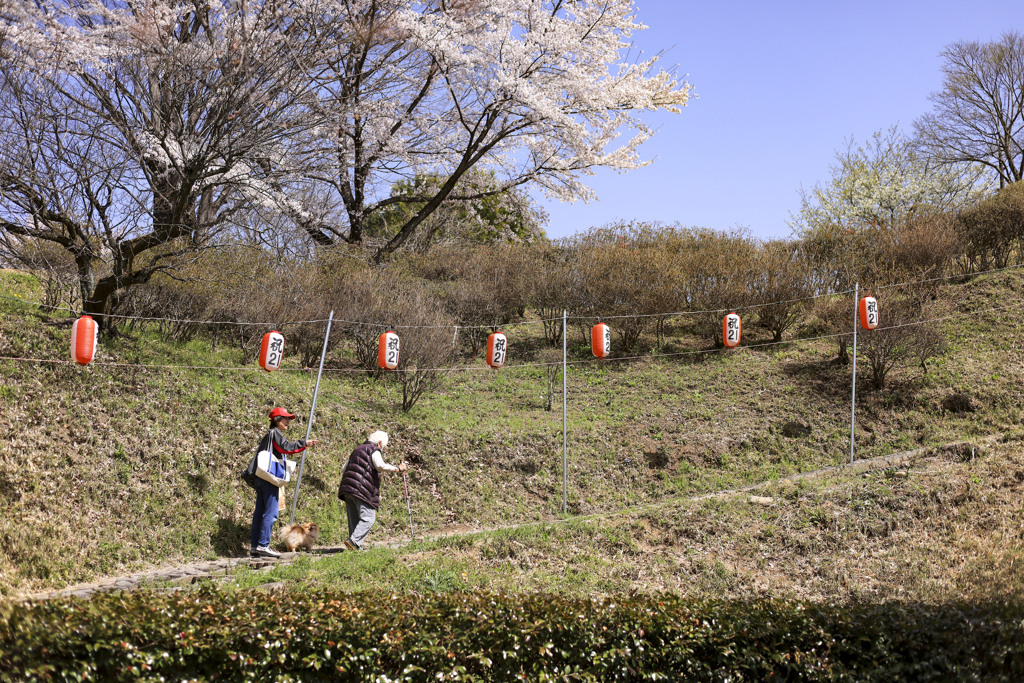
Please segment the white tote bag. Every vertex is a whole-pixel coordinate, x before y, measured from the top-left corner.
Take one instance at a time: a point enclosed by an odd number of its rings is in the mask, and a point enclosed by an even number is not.
[[[273,439],[272,435],[267,450],[260,451],[257,455],[257,459],[256,476],[278,487],[283,486],[288,480],[288,471],[287,466],[282,466],[279,460],[273,457],[271,453]],[[274,471],[281,472],[283,469],[284,478],[275,476]]]

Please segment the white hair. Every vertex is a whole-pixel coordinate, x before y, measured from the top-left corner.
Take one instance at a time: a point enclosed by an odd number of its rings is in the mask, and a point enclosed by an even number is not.
[[[389,438],[387,433],[382,431],[377,431],[368,436],[368,441],[377,445],[382,448],[388,447],[387,446]]]

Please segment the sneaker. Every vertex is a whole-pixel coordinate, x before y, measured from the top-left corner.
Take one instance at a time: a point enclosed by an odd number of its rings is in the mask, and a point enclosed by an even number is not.
[[[354,545],[350,540],[345,540],[344,543],[346,549],[352,551],[359,550],[358,546]]]
[[[267,546],[261,546],[256,548],[256,556],[260,557],[279,558],[281,554]]]
[[[256,546],[252,546],[249,552],[250,557],[259,557],[258,549]]]

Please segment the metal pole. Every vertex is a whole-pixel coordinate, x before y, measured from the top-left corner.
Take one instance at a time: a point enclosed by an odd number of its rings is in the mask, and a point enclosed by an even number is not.
[[[305,440],[309,441],[316,406],[326,351],[333,319],[333,309],[330,313],[319,365],[319,368],[312,403],[308,420]],[[291,512],[289,522],[290,527],[294,522],[299,490],[304,467],[305,455],[305,449],[301,458]]]
[[[408,489],[406,473],[402,472],[404,488],[405,488],[405,494],[407,501],[407,508],[409,517],[410,529],[410,536],[412,541],[415,541],[414,534],[413,523],[412,519],[411,508],[409,493]]]
[[[563,308],[563,513],[567,514],[567,311]]]
[[[854,430],[855,426],[856,386],[857,339],[858,297],[859,299],[859,283],[855,283],[853,343],[852,384],[851,415],[850,458],[850,464],[854,462],[855,441],[854,443],[855,434]]]

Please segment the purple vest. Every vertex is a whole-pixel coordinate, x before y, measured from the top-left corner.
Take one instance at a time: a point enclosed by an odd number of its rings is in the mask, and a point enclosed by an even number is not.
[[[372,454],[380,448],[375,444],[367,442],[356,447],[350,456],[349,460],[338,490],[338,497],[352,496],[362,501],[376,511],[379,507],[379,496],[380,474],[374,466]]]

